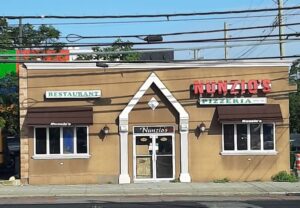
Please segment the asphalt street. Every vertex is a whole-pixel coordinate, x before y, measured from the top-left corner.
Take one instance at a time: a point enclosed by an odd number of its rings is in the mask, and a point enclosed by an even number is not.
[[[56,207],[61,208],[120,208],[128,207],[133,208],[159,207],[157,208],[170,207],[184,207],[188,208],[192,207],[203,208],[300,208],[300,196],[281,196],[259,197],[244,196],[242,197],[169,197],[163,196],[165,197],[96,197],[92,198],[80,197],[47,197],[33,198],[29,197],[25,198],[2,198],[0,204],[0,208],[52,208]]]

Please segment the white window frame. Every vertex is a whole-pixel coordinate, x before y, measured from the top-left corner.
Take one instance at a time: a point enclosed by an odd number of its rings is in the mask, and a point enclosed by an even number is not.
[[[226,122],[222,123],[222,150],[220,154],[223,155],[277,155],[276,146],[276,136],[275,131],[276,133],[275,122],[252,123],[232,122],[231,122]],[[250,124],[261,124],[260,134],[261,144],[261,149],[259,150],[251,150],[250,148],[251,144],[250,137]],[[263,150],[263,124],[272,124],[273,126],[273,135],[274,149],[272,150]],[[242,124],[247,125],[247,150],[237,150],[237,124]],[[228,124],[230,125],[234,125],[234,150],[225,150],[224,147],[224,125]]]
[[[86,159],[90,158],[91,155],[88,153],[90,152],[89,147],[89,127],[87,126],[80,125],[76,126],[35,126],[34,129],[34,155],[31,157],[34,159]],[[74,153],[70,154],[64,154],[63,151],[63,128],[66,128],[64,127],[69,127],[73,128],[74,134],[73,143]],[[49,128],[60,128],[60,153],[58,154],[50,154],[50,145],[49,132]],[[77,135],[76,128],[79,127],[85,127],[87,130],[87,153],[77,153]],[[46,154],[36,154],[36,128],[46,128]]]

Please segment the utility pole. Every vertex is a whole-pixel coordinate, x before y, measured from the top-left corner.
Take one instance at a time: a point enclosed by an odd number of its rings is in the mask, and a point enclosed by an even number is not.
[[[226,61],[228,57],[227,39],[227,24],[228,23],[224,22],[224,57]]]
[[[283,25],[282,10],[283,5],[282,0],[277,0],[278,8],[278,19],[279,35],[279,44],[280,54],[281,60],[285,54],[283,42],[283,35],[282,37],[283,33],[284,33],[282,23]]]
[[[22,47],[23,45],[23,29],[22,18],[19,18],[19,37],[18,37],[19,39],[19,43],[21,54],[23,54],[23,50],[22,52],[23,49]],[[24,58],[22,56],[18,59],[22,60]]]
[[[198,54],[199,50],[198,49],[194,49],[194,60],[198,60]]]

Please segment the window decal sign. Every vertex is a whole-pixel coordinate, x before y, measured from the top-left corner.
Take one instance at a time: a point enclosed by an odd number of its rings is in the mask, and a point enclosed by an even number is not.
[[[262,120],[242,120],[242,123],[262,123]]]
[[[58,122],[51,122],[50,125],[53,126],[71,126],[72,124],[68,122],[56,123]]]
[[[73,91],[69,90],[71,91],[46,91],[45,96],[47,98],[64,98],[68,99],[69,98],[74,99],[91,98],[100,98],[101,96],[101,91],[99,90],[79,90]]]

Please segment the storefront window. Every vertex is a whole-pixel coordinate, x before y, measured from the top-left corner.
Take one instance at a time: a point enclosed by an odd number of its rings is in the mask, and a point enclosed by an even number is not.
[[[259,124],[250,124],[250,134],[251,140],[250,138],[251,144],[251,150],[260,150],[261,148],[261,137],[260,133],[261,131],[261,125]]]
[[[87,153],[87,128],[85,127],[78,127],[76,128],[77,142],[77,153]]]
[[[223,124],[223,152],[225,153],[232,152],[233,154],[238,153],[252,152],[253,153],[268,151],[275,151],[274,138],[274,124],[268,123],[263,124],[259,123],[254,124]]]
[[[35,130],[36,146],[36,154],[46,154],[46,137],[47,139],[46,132],[46,128],[36,128]]]
[[[35,129],[35,154],[44,155],[50,155],[54,156],[59,155],[69,155],[69,156],[81,154],[88,154],[88,131],[87,127],[39,127]]]
[[[60,128],[49,128],[49,139],[50,143],[49,141],[50,149],[50,154],[59,154],[60,152]]]
[[[236,125],[237,131],[237,149],[240,150],[247,150],[247,125],[245,124],[238,124]]]
[[[223,128],[224,132],[224,150],[234,150],[234,125],[230,124],[224,124]]]
[[[263,126],[263,130],[264,134],[263,135],[263,139],[264,149],[267,150],[273,150],[274,148],[274,132],[273,125],[271,124],[264,124]]]
[[[66,127],[68,128],[63,128],[63,153],[66,154],[70,154],[74,153],[74,128],[70,127]]]

